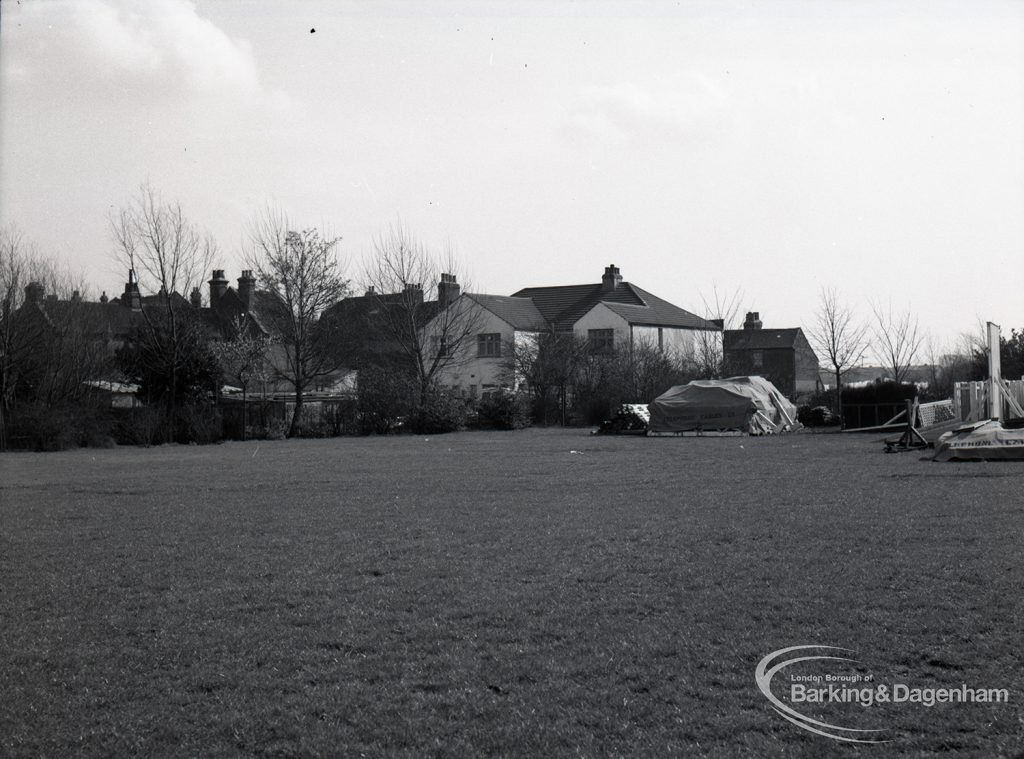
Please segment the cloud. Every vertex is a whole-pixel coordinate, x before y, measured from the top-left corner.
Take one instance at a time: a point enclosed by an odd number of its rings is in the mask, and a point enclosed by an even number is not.
[[[148,0],[144,4],[113,0],[58,0],[54,2],[22,4],[7,20],[5,73],[9,84],[28,87],[46,84],[71,87],[92,94],[130,91],[145,96],[164,96],[168,94],[232,95],[252,99],[265,95],[251,46],[245,41],[232,38],[210,21],[199,15],[194,4],[185,0]]]
[[[720,117],[727,102],[725,94],[704,76],[692,73],[677,78],[670,86],[644,88],[629,82],[608,86],[589,87],[580,92],[571,108],[566,129],[574,135],[581,133],[604,140],[623,142],[656,138],[675,138],[702,129]]]

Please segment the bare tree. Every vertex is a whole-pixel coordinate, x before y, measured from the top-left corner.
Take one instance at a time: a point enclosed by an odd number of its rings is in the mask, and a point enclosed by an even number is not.
[[[836,292],[829,287],[821,290],[820,302],[815,324],[808,332],[809,337],[822,356],[827,360],[835,379],[835,413],[841,414],[841,396],[842,378],[846,371],[861,362],[869,344],[867,326],[858,322],[852,309],[840,302]]]
[[[159,295],[161,308],[172,311],[180,304],[169,296],[175,294],[187,294],[200,285],[217,252],[217,247],[211,236],[201,233],[197,227],[186,218],[179,202],[164,202],[159,193],[146,183],[139,187],[138,198],[109,218],[116,247],[116,258],[123,266],[135,274],[140,290]]]
[[[85,286],[80,276],[38,253],[34,245],[12,226],[0,230],[0,448],[6,446],[8,424],[20,403],[66,414],[68,405],[81,401],[90,391],[87,381],[97,379],[110,369],[110,360],[103,325],[96,323],[83,301]]]
[[[724,356],[722,331],[698,330],[695,335],[693,355],[690,357],[695,366],[699,376],[709,378],[720,378],[728,372]],[[743,293],[738,288],[730,293],[720,292],[717,285],[713,285],[711,294],[700,293],[703,309],[703,318],[719,324],[723,330],[736,328],[739,317],[743,310]]]
[[[218,250],[211,236],[202,234],[186,217],[178,202],[165,202],[151,186],[143,184],[133,202],[109,218],[111,233],[116,246],[115,258],[129,271],[129,281],[138,287],[141,318],[133,339],[137,347],[130,362],[134,370],[151,378],[159,377],[160,393],[166,408],[167,439],[171,439],[178,407],[195,388],[182,386],[183,374],[198,375],[188,368],[205,361],[205,357],[196,357],[196,351],[202,351],[204,343],[200,338],[197,314],[183,295],[199,285]],[[140,307],[143,292],[147,293],[147,308]]]
[[[226,377],[238,384],[242,391],[242,435],[245,439],[247,423],[247,399],[249,386],[255,381],[266,380],[268,364],[268,355],[272,341],[270,337],[263,334],[252,324],[252,318],[247,314],[238,314],[231,320],[229,338],[213,344],[212,348]]]
[[[959,339],[943,345],[938,344],[930,335],[926,340],[923,348],[928,366],[928,394],[934,399],[952,398],[956,382],[984,379],[984,372],[977,374],[977,361],[972,339],[968,336],[963,336]]]
[[[553,410],[557,414],[559,422],[564,426],[568,420],[568,410],[572,389],[576,384],[579,367],[586,358],[589,350],[586,340],[573,333],[549,331],[524,336],[507,354],[510,362],[509,373],[524,384],[532,397],[535,416],[541,424],[547,425],[551,420],[550,415]]]
[[[315,229],[295,230],[280,210],[268,209],[255,217],[251,224],[246,259],[263,289],[274,296],[274,300],[260,316],[270,324],[283,349],[283,355],[272,360],[276,374],[294,387],[295,403],[288,435],[295,436],[301,432],[304,396],[311,384],[336,372],[342,362],[339,352],[334,349],[332,331],[320,318],[326,309],[348,294],[350,289],[335,251],[340,238],[325,238]]]
[[[0,233],[0,305],[0,447],[4,447],[6,435],[5,421],[13,406],[18,378],[25,359],[33,348],[32,336],[27,334],[23,322],[18,316],[24,301],[25,289],[38,266],[39,257],[31,243],[17,230],[12,227],[5,227]]]
[[[884,309],[881,304],[871,304],[875,320],[874,325],[875,347],[879,359],[886,368],[891,371],[894,381],[898,383],[905,381],[908,372],[921,349],[925,336],[919,328],[918,318],[908,309],[902,312],[895,312],[890,301]]]
[[[417,381],[420,405],[426,402],[441,372],[468,359],[481,323],[481,310],[471,298],[453,297],[460,287],[468,287],[468,283],[456,284],[460,275],[465,279],[451,248],[437,256],[398,223],[376,239],[372,257],[366,262],[364,276],[368,291],[376,300],[377,312],[385,337],[392,342],[405,367]]]

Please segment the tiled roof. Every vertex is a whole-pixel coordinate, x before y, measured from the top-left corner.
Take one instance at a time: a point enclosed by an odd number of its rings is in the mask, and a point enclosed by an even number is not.
[[[559,330],[570,330],[575,323],[598,303],[602,303],[632,324],[648,326],[681,327],[695,329],[719,330],[717,325],[659,298],[637,286],[623,281],[613,290],[605,290],[601,284],[525,288],[513,294],[514,298],[532,298],[540,313]]]
[[[705,330],[720,330],[717,325],[696,315],[659,298],[635,285],[630,285],[636,293],[647,305],[639,306],[603,301],[605,306],[625,319],[631,324],[648,326],[677,327]]]
[[[510,296],[503,296],[476,294],[466,294],[483,307],[509,324],[515,329],[531,331],[542,331],[546,329],[548,324],[534,302],[529,298]]]
[[[142,317],[141,312],[132,310],[115,302],[65,301],[45,301],[35,305],[41,313],[53,323],[67,323],[71,320],[78,325],[88,334],[97,335],[108,334],[115,338],[122,338],[128,335],[133,325],[140,321]]]
[[[523,297],[532,299],[542,316],[559,330],[570,330],[571,326],[599,302],[614,302],[641,306],[645,305],[644,301],[636,294],[629,283],[622,283],[613,290],[603,291],[602,283],[595,284],[525,288],[513,294],[512,297]]]
[[[730,350],[762,350],[780,348],[794,348],[801,328],[786,328],[784,329],[729,330],[724,332],[723,342],[724,348]]]

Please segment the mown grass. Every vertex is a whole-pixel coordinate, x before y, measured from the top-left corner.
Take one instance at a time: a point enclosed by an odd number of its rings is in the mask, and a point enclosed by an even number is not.
[[[0,756],[48,755],[597,756],[1014,756],[1024,740],[1024,673],[1021,651],[1024,520],[1024,468],[1013,464],[932,464],[912,454],[885,455],[871,438],[804,434],[778,438],[662,439],[588,437],[584,431],[536,431],[264,443],[6,455],[0,460]],[[754,666],[769,651],[798,644],[844,645],[878,674],[921,684],[1008,688],[1010,704],[890,708],[883,714],[892,744],[852,748],[802,731],[775,716],[753,683]]]

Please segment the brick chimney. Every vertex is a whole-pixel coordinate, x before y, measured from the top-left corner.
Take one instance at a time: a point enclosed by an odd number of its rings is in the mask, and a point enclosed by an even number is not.
[[[742,329],[749,331],[762,329],[762,322],[759,316],[759,312],[747,312],[744,324]]]
[[[411,284],[405,284],[403,291],[403,295],[406,300],[410,300],[415,303],[422,303],[424,298],[422,286],[421,284]]]
[[[125,284],[125,288],[121,298],[121,305],[135,311],[141,310],[141,296],[135,271],[130,269],[127,283]]]
[[[238,294],[240,299],[247,309],[251,307],[255,290],[256,280],[251,270],[243,270],[241,275],[238,279]]]
[[[202,304],[202,300],[201,291],[198,287],[194,287],[191,292],[189,300],[192,307],[196,309],[201,308]]]
[[[38,282],[30,282],[25,288],[25,299],[26,303],[37,304],[43,302],[44,292],[44,286]]]
[[[215,309],[218,306],[220,297],[224,295],[228,285],[228,281],[224,275],[224,270],[213,270],[212,277],[208,282],[210,289],[210,307]]]
[[[446,306],[455,301],[460,295],[461,291],[461,287],[457,282],[455,274],[442,273],[440,281],[438,284],[438,300],[442,305]]]
[[[615,290],[623,280],[618,267],[614,265],[610,265],[606,267],[602,280],[602,292],[610,292]]]

